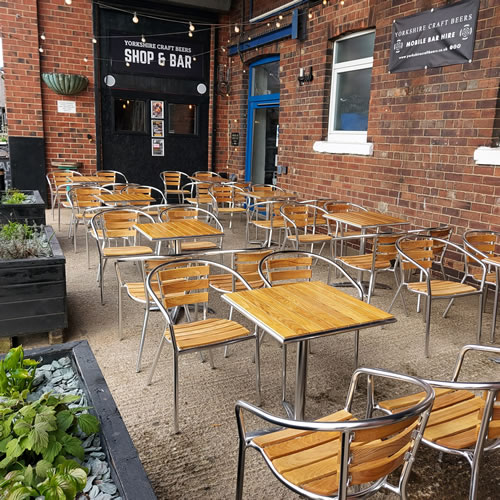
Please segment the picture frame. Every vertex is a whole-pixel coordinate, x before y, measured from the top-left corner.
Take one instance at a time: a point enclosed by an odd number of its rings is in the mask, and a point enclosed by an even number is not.
[[[164,139],[160,139],[154,138],[152,140],[152,156],[164,156]]]
[[[164,101],[156,100],[151,100],[151,118],[156,119],[164,119]]]
[[[164,136],[164,121],[162,120],[151,120],[151,136],[154,137],[163,138]]]

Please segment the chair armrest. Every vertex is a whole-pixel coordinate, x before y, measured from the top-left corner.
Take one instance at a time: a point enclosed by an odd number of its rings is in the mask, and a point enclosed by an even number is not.
[[[461,349],[458,356],[452,377],[452,381],[457,381],[465,356],[469,351],[483,352],[487,352],[496,354],[500,354],[500,348],[495,347],[491,346],[477,345],[464,345]]]

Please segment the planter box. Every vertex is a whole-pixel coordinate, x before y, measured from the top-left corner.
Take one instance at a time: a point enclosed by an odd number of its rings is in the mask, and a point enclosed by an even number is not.
[[[42,364],[47,364],[62,357],[67,357],[71,359],[73,368],[80,378],[90,406],[93,406],[91,412],[98,416],[101,426],[101,443],[111,470],[111,476],[123,500],[154,500],[156,497],[149,481],[121,416],[87,341],[76,341],[55,346],[25,351],[25,357],[42,360]]]
[[[0,225],[9,221],[25,223],[27,220],[27,224],[31,225],[35,224],[40,225],[46,223],[45,212],[46,205],[38,190],[33,191],[20,191],[33,197],[34,201],[33,203],[11,204],[3,204],[1,201],[6,192],[0,192]]]
[[[50,332],[67,327],[67,304],[65,270],[65,257],[51,227],[46,225],[45,229],[54,256],[13,260],[0,260],[0,337],[7,337],[45,332]]]

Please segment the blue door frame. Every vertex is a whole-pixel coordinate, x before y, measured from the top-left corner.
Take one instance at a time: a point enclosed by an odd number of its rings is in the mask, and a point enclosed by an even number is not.
[[[247,127],[245,169],[245,181],[250,181],[251,179],[252,156],[253,148],[253,135],[254,113],[256,109],[260,108],[279,107],[280,98],[280,94],[276,93],[267,95],[252,96],[253,80],[254,75],[253,68],[254,68],[260,65],[280,60],[279,55],[275,56],[270,56],[259,60],[251,64],[249,68],[249,91],[248,102]]]

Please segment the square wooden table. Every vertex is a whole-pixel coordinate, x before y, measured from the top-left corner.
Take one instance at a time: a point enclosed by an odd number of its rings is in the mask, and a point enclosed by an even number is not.
[[[355,361],[357,366],[359,330],[387,324],[397,321],[394,316],[322,282],[313,281],[285,284],[278,286],[224,294],[222,298],[242,314],[268,333],[283,345],[297,342],[297,362],[294,413],[294,419],[303,419],[305,406],[308,343],[310,339],[323,336],[355,331]]]
[[[109,205],[125,205],[131,202],[143,202],[146,204],[156,200],[149,195],[145,194],[131,193],[124,192],[126,193],[104,194],[97,194],[93,196],[103,203]]]
[[[491,342],[494,343],[495,341],[495,334],[497,314],[499,294],[500,280],[500,256],[494,256],[483,259],[483,263],[491,266],[495,267],[496,275],[496,282],[494,303],[493,310],[492,326],[491,335]]]
[[[166,241],[175,241],[175,254],[180,253],[180,242],[184,239],[189,239],[197,237],[222,237],[224,233],[203,221],[196,219],[184,219],[176,221],[153,223],[136,224],[134,227],[142,234],[151,241],[157,242]]]

